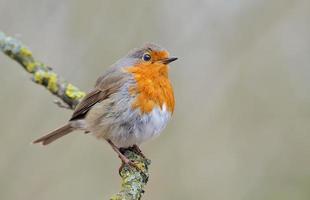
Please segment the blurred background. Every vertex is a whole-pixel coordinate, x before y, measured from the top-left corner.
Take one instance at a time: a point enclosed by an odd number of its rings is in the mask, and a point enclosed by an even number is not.
[[[110,1],[96,0],[92,1],[0,0],[0,30],[23,41],[33,52],[36,58],[53,67],[56,72],[86,91],[92,87],[96,79],[106,68],[133,48],[141,45],[148,40],[166,47],[179,60],[171,65],[170,75],[175,89],[176,107],[173,119],[160,137],[142,146],[145,154],[152,160],[151,175],[144,199],[165,199],[262,200],[306,200],[310,198],[310,0],[261,0],[149,1]],[[39,200],[66,199],[107,199],[119,189],[120,180],[118,176],[119,159],[107,144],[81,132],[67,136],[46,148],[30,144],[34,139],[63,124],[71,116],[71,111],[59,108],[52,102],[56,98],[43,88],[31,82],[30,77],[18,64],[0,53],[0,107],[1,111],[0,122],[1,127],[0,142],[0,200],[23,199]]]

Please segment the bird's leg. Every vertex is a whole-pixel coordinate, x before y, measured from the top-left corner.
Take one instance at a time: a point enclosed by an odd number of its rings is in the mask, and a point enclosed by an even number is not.
[[[107,140],[108,142],[111,146],[113,150],[117,153],[119,157],[122,161],[123,163],[128,164],[131,162],[125,155],[120,152],[119,148],[115,145],[114,144],[111,140]]]
[[[134,144],[133,147],[134,150],[141,156],[145,159],[146,158],[142,151],[139,147],[138,145]]]
[[[123,164],[122,165],[120,168],[120,169],[122,168],[124,164],[126,164],[130,165],[134,167],[139,171],[140,171],[140,168],[137,166],[123,154],[120,150],[111,140],[107,140],[107,141],[111,146],[113,150],[117,153],[119,157],[122,161]]]

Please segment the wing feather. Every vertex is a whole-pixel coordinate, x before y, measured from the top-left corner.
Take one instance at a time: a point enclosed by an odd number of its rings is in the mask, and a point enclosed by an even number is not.
[[[77,106],[70,120],[71,121],[85,118],[86,115],[91,108],[96,104],[106,99],[112,94],[116,93],[126,82],[129,78],[127,73],[116,71],[115,70],[112,74],[111,72],[106,73],[106,75],[99,77],[96,83],[95,89],[88,93],[83,99]]]

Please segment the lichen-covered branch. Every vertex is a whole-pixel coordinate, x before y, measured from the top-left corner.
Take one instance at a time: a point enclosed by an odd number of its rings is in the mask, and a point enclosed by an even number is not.
[[[129,199],[132,200],[141,199],[142,195],[143,195],[144,191],[143,189],[146,184],[148,180],[149,175],[148,172],[148,167],[150,164],[150,160],[144,158],[136,152],[134,148],[130,148],[123,150],[124,155],[131,160],[133,160],[135,165],[139,167],[139,171],[136,168],[129,165],[122,166],[120,171],[120,175],[122,179],[121,187],[121,191],[111,197],[111,200],[125,200]]]
[[[85,93],[63,79],[54,72],[53,72],[52,68],[46,65],[45,64],[34,59],[30,50],[19,41],[11,37],[7,37],[3,32],[0,32],[0,47],[1,51],[22,65],[25,70],[33,75],[33,81],[47,88],[48,90],[61,99],[72,109],[77,105],[81,98],[85,96]]]
[[[47,88],[50,92],[58,97],[67,104],[70,109],[74,109],[79,102],[85,95],[85,93],[72,84],[68,82],[55,73],[52,68],[33,58],[32,52],[28,48],[15,38],[9,37],[0,31],[0,50],[17,62],[28,72],[32,74],[33,81]],[[120,175],[122,179],[121,188],[120,192],[112,196],[111,199],[116,200],[133,200],[140,199],[144,191],[143,189],[148,180],[148,166],[150,165],[150,161],[142,156],[132,148],[124,149],[124,154],[138,166],[139,170],[134,167],[127,165],[122,165],[120,169]]]

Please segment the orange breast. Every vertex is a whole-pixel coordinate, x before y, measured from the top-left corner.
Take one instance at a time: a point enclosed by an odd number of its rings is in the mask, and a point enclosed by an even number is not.
[[[154,107],[158,106],[158,107],[162,108],[165,103],[168,111],[173,112],[174,110],[174,103],[175,105],[173,90],[172,86],[168,78],[168,67],[169,66],[157,63],[147,65],[143,63],[141,63],[134,66],[126,69],[127,72],[132,73],[137,83],[137,85],[129,89],[131,94],[137,96],[136,99],[132,105],[133,108],[140,108],[142,113],[148,113],[152,111]]]

